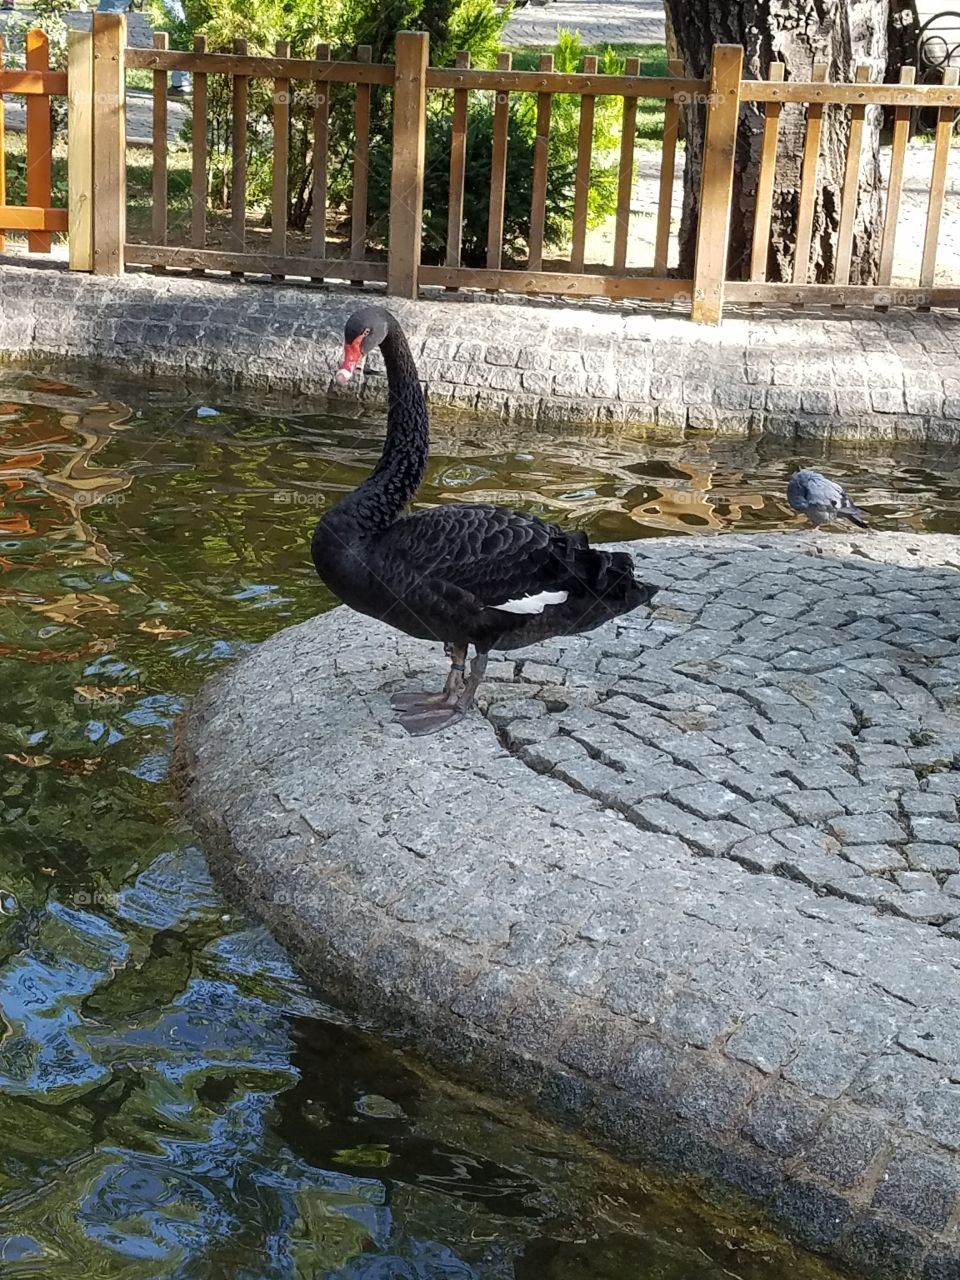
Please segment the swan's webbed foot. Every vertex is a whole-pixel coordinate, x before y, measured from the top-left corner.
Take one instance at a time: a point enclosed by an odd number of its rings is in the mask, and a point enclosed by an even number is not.
[[[411,693],[394,695],[391,701],[394,706],[405,713],[398,716],[398,721],[408,733],[416,737],[439,731],[461,720],[473,705],[474,697],[487,665],[487,654],[477,654],[471,665],[469,678],[464,680],[466,649],[453,649],[451,669],[444,691],[440,694]]]
[[[391,705],[395,708],[402,711],[421,711],[438,710],[456,705],[457,699],[457,694],[419,692],[397,693],[391,697]]]
[[[437,728],[449,722],[448,713],[457,708],[460,696],[465,684],[464,674],[466,661],[466,646],[447,645],[444,650],[451,659],[451,667],[443,690],[438,693],[419,691],[397,693],[391,697],[391,705],[401,712],[410,713],[400,717],[400,722],[406,726],[406,721],[421,716],[433,715],[438,721]],[[432,732],[432,729],[410,729],[412,733]]]
[[[407,713],[398,717],[398,723],[412,736],[422,736],[442,730],[464,718],[465,710],[456,704]]]

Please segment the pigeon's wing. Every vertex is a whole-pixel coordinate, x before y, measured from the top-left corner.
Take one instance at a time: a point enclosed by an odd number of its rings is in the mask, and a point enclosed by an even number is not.
[[[801,511],[813,507],[839,510],[843,506],[849,504],[841,487],[820,473],[808,470],[795,473],[788,484],[788,500],[793,508]]]

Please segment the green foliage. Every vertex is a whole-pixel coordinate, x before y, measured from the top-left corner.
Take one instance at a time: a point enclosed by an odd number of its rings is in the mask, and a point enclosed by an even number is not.
[[[458,50],[469,50],[473,66],[494,67],[507,14],[491,0],[401,0],[397,6],[384,6],[381,0],[332,0],[320,10],[312,0],[185,0],[185,21],[171,28],[171,43],[189,48],[195,33],[204,35],[210,48],[229,48],[237,37],[246,40],[251,54],[271,54],[280,39],[289,41],[294,56],[312,57],[319,42],[329,43],[333,57],[350,57],[359,45],[370,45],[373,61],[391,61],[398,30],[421,29],[430,32],[432,65],[451,65]],[[505,253],[518,258],[525,255],[530,213],[537,110],[536,94],[511,94],[504,232]],[[571,232],[581,102],[575,95],[556,95],[552,107],[544,240],[549,247],[562,244]],[[493,94],[470,94],[467,151],[468,182],[464,200],[463,260],[470,265],[485,262],[491,174]],[[424,250],[427,259],[440,260],[447,233],[452,94],[429,95],[426,159]],[[288,147],[288,226],[303,231],[311,218],[315,87],[302,83],[292,85]],[[602,96],[596,100],[593,154],[588,201],[588,225],[595,226],[615,210],[622,100]],[[268,224],[272,182],[273,88],[269,82],[252,80],[248,87],[247,184],[248,201],[261,209],[264,225]],[[368,207],[371,245],[387,246],[391,155],[391,93],[374,87],[371,105]],[[327,198],[334,213],[346,214],[350,202],[355,148],[351,86],[331,84]],[[211,77],[208,82],[210,182],[209,195],[213,208],[227,208],[230,199],[232,89],[228,78]],[[579,35],[561,30],[553,55],[558,72],[574,72],[582,65],[583,49]],[[624,59],[609,46],[597,55],[603,74],[622,73]]]
[[[638,105],[636,143],[639,148],[659,151],[662,147],[664,124],[664,103],[662,99],[639,99]],[[638,57],[641,65],[641,74],[651,76],[665,76],[667,72],[667,49],[661,44],[618,43],[613,49],[619,63],[629,57]],[[545,46],[519,49],[513,52],[513,67],[518,70],[537,70],[540,54],[554,51]],[[605,44],[586,44],[581,47],[581,54],[597,56],[603,66],[612,46]]]
[[[352,58],[358,46],[370,45],[373,62],[391,61],[398,30],[426,30],[430,35],[432,64],[451,63],[458,49],[468,49],[475,66],[492,66],[507,16],[492,0],[400,0],[399,4],[384,5],[381,0],[330,0],[321,7],[312,0],[184,0],[185,18],[181,23],[159,15],[175,47],[190,48],[195,35],[204,35],[210,49],[229,49],[235,39],[246,39],[251,54],[273,54],[278,40],[289,41],[293,57],[313,57],[319,43],[329,43],[333,57]],[[288,225],[302,231],[311,214],[315,88],[307,83],[293,84],[288,145]],[[261,207],[267,223],[272,181],[273,89],[269,81],[249,81],[247,144],[247,200]],[[349,199],[355,146],[351,86],[331,84],[328,191],[332,207],[344,209]],[[227,78],[211,77],[208,84],[210,180],[209,195],[214,208],[228,204],[231,167],[231,84]],[[390,96],[384,89],[374,89],[371,106],[371,145],[388,146]]]
[[[461,256],[465,265],[485,265],[492,166],[493,94],[471,93],[469,105]],[[531,207],[537,111],[537,95],[522,93],[510,95],[503,245],[507,257],[525,257]],[[548,157],[544,240],[548,246],[559,246],[568,239],[572,226],[581,100],[575,95],[556,95],[553,99]],[[426,144],[423,252],[425,261],[441,261],[446,243],[449,202],[449,165],[452,125],[452,99],[432,94]],[[615,210],[622,100],[602,96],[596,100],[593,159],[588,197],[588,226],[596,226]],[[379,142],[371,151],[370,211],[373,228],[385,230],[389,205],[390,153],[387,142]],[[554,54],[558,72],[575,72],[581,64],[580,36],[561,30]],[[623,62],[608,48],[599,69],[606,74],[620,74]]]

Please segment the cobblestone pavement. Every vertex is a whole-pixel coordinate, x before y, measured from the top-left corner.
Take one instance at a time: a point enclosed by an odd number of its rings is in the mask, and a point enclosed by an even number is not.
[[[182,732],[176,764],[188,809],[222,878],[279,936],[308,975],[347,1006],[399,1031],[439,1063],[528,1102],[628,1157],[702,1175],[758,1201],[800,1241],[874,1276],[947,1280],[960,1274],[960,656],[960,540],[940,536],[826,534],[661,539],[631,545],[642,575],[663,586],[654,613],[639,612],[584,637],[552,642],[492,663],[483,711],[439,737],[411,740],[390,720],[389,691],[442,682],[442,654],[342,609],[278,634],[201,693]]]
[[[479,294],[415,302],[385,298],[409,335],[431,404],[518,421],[638,423],[676,434],[693,427],[742,436],[762,429],[777,434],[873,440],[926,440],[949,444],[960,440],[960,314],[893,310],[882,318],[861,310],[750,313],[732,308],[719,329],[694,325],[675,310],[649,307],[636,312],[600,307],[510,303]],[[374,289],[355,291],[132,273],[118,280],[63,271],[0,265],[0,352],[5,356],[53,356],[89,360],[133,374],[165,374],[313,397],[329,394],[345,407],[357,399],[358,389],[338,390],[332,381],[345,319],[360,302],[384,297]],[[374,403],[386,399],[385,378],[373,359],[358,392]]]
[[[558,28],[580,32],[584,44],[649,43],[663,44],[666,40],[663,0],[551,0],[548,4],[540,6],[529,4],[513,13],[504,34],[504,43],[509,46],[538,46],[555,44]]]
[[[141,90],[128,90],[126,100],[128,145],[152,146],[153,104],[152,94]],[[167,137],[170,142],[175,142],[179,137],[190,115],[190,107],[188,101],[171,97],[168,101]],[[23,98],[5,103],[5,129],[11,132],[22,133],[25,129],[25,110]]]

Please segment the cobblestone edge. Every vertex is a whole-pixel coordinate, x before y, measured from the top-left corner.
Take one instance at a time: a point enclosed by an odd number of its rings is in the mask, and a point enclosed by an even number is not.
[[[860,310],[751,315],[730,308],[720,329],[696,326],[671,308],[642,310],[516,302],[464,294],[443,300],[389,301],[411,338],[431,404],[521,422],[603,422],[654,425],[664,433],[703,430],[741,436],[762,431],[783,435],[874,441],[960,442],[960,317],[956,313],[892,311],[882,317]],[[381,300],[382,293],[133,272],[119,279],[81,275],[54,268],[0,266],[0,352],[3,358],[52,357],[82,360],[135,375],[170,375],[260,391],[329,396],[334,406],[359,394],[334,388],[331,378],[345,317],[364,299]],[[373,360],[359,395],[376,403],[385,400],[385,380]]]
[[[956,1122],[960,1074],[960,949],[955,938],[853,902],[825,898],[809,885],[745,871],[718,858],[690,857],[682,842],[641,832],[627,842],[643,871],[642,892],[626,896],[679,973],[716,923],[733,932],[721,965],[710,959],[692,986],[646,967],[636,973],[624,1008],[598,998],[576,944],[564,949],[562,972],[540,966],[557,925],[579,918],[565,864],[578,865],[609,908],[624,901],[628,864],[617,814],[527,767],[474,721],[439,739],[411,743],[383,718],[386,688],[404,683],[430,660],[421,647],[341,609],[280,633],[202,691],[180,730],[175,763],[178,785],[216,871],[232,893],[270,927],[308,978],[345,1007],[405,1036],[437,1065],[517,1099],[629,1160],[651,1163],[745,1195],[801,1243],[870,1276],[891,1280],[955,1280],[960,1271],[960,1130]],[[816,1020],[823,993],[838,987],[864,1022],[849,1039],[826,1023],[802,1046],[790,1072],[781,1071],[784,1014],[757,1007],[751,975],[763,959],[792,965],[799,954],[810,977],[808,1013]],[[480,903],[443,904],[509,849],[522,862],[521,826],[536,853],[550,846],[557,866],[540,889],[548,906],[505,942],[495,914],[530,891],[521,871],[498,902],[485,886]],[[783,540],[748,536],[722,539],[664,539],[639,551],[648,569],[664,554],[784,545]],[[912,1033],[875,1026],[866,1032],[871,1049],[854,1042],[878,1010],[878,982],[884,1004]],[[595,941],[617,926],[609,911],[583,934]],[[680,874],[658,898],[657,878]],[[737,1009],[733,1035],[721,1008]],[[956,539],[941,542],[956,565]],[[444,808],[445,787],[454,789],[455,806]],[[801,537],[788,542],[807,555]]]

